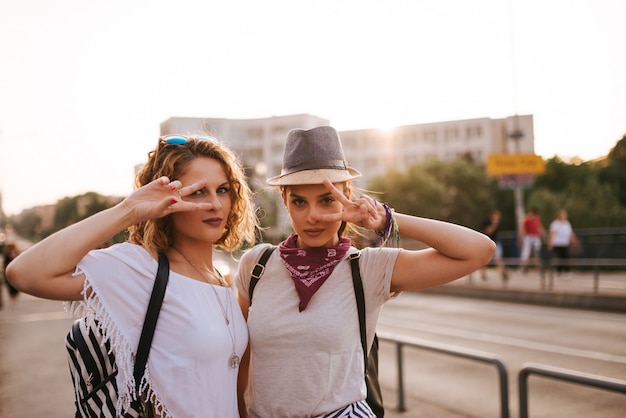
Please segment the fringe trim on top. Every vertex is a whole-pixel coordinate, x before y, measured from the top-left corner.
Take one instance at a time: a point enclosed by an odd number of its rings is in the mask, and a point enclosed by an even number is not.
[[[73,276],[84,275],[83,301],[70,301],[64,302],[65,312],[74,317],[81,317],[93,314],[98,322],[103,338],[102,343],[111,340],[110,352],[114,352],[115,360],[118,370],[118,382],[123,383],[118,385],[118,397],[116,405],[116,416],[122,416],[124,411],[128,410],[132,401],[137,399],[135,388],[134,369],[135,351],[123,337],[121,333],[102,304],[84,272],[77,268]],[[160,396],[152,387],[148,365],[147,363],[139,389],[139,393],[146,393],[146,400],[152,403],[154,411],[163,418],[175,418],[167,410]]]

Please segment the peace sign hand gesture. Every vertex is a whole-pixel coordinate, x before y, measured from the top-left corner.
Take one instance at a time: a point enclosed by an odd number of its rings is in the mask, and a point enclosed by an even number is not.
[[[370,196],[364,195],[353,201],[350,200],[326,178],[323,183],[335,199],[343,205],[344,209],[342,212],[334,214],[320,214],[315,216],[317,220],[329,222],[338,221],[350,222],[361,227],[372,230],[381,231],[385,228],[386,220],[386,212],[383,206]]]
[[[159,218],[175,212],[202,210],[208,210],[212,208],[211,203],[202,203],[188,202],[182,199],[205,186],[207,180],[202,180],[184,187],[179,180],[170,181],[167,177],[161,177],[136,190],[121,203],[133,213],[134,222],[137,223],[151,219]]]

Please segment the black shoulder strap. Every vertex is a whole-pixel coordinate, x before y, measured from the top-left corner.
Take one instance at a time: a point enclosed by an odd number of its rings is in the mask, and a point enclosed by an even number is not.
[[[360,329],[361,341],[364,359],[365,371],[367,371],[368,359],[367,349],[366,328],[365,305],[364,292],[360,272],[359,264],[360,252],[357,252],[350,255],[350,259],[355,296],[356,298]]]
[[[166,288],[169,277],[169,261],[165,253],[159,252],[159,265],[153,289],[149,303],[137,351],[134,368],[134,374],[137,391],[138,390],[143,376],[155,329]]]
[[[264,273],[265,265],[273,252],[277,247],[273,245],[269,245],[265,250],[261,256],[257,263],[253,269],[251,276],[249,287],[249,304],[252,305],[252,298],[255,287],[258,281]]]

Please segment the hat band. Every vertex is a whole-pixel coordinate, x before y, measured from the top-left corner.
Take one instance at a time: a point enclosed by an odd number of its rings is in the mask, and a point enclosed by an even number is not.
[[[314,160],[316,161],[311,161],[287,168],[281,169],[281,176],[282,176],[305,170],[322,169],[332,169],[347,170],[346,164],[344,160]]]

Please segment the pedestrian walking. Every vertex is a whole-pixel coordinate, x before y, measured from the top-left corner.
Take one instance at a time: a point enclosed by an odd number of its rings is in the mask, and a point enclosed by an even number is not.
[[[531,258],[538,267],[540,264],[540,253],[542,244],[542,240],[545,235],[545,231],[542,224],[538,209],[533,207],[526,215],[522,222],[521,231],[522,248],[520,257],[522,272],[526,272],[528,268]]]
[[[573,246],[578,246],[578,240],[568,219],[568,214],[566,209],[562,209],[558,211],[556,218],[551,223],[549,227],[549,249],[559,261],[557,261],[556,270],[558,276],[562,274],[566,278],[571,278],[571,270],[568,261],[570,257],[570,248]]]

